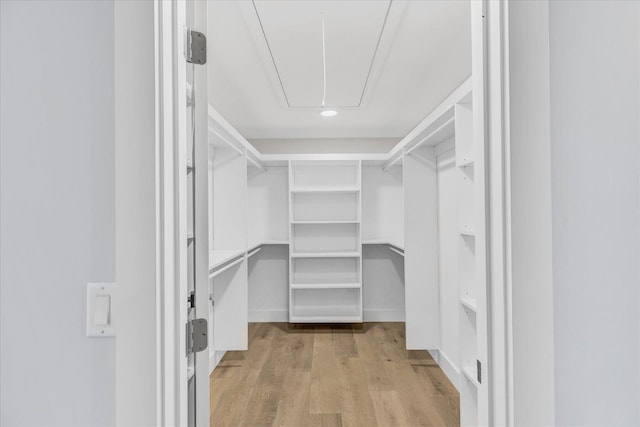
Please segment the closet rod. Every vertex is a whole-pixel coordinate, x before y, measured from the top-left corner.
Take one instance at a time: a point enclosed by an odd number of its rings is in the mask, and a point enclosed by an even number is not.
[[[391,246],[388,246],[389,249],[394,252],[404,257],[404,252],[397,249]]]
[[[410,153],[414,150],[419,147],[435,135],[443,129],[450,125],[451,123],[455,121],[455,117],[451,117],[451,118],[437,128],[433,131],[429,133],[426,137],[422,139],[417,143],[412,146],[408,149],[406,150],[405,154],[410,155]]]
[[[229,263],[223,267],[216,270],[215,270],[209,274],[209,279],[213,278],[241,262],[244,260],[244,255],[242,255],[234,261],[233,261]]]
[[[256,159],[247,151],[247,157],[248,161],[252,163],[259,169],[264,173],[268,172],[267,171],[267,169]]]
[[[396,163],[400,160],[401,160],[404,153],[402,152],[405,150],[401,150],[396,156],[395,158],[390,159],[385,163],[383,167],[383,171],[385,172]]]
[[[230,141],[223,135],[215,129],[209,126],[209,130],[212,132],[219,138],[224,142],[231,148],[235,150],[239,155],[245,155],[245,150],[237,146],[237,145]]]
[[[249,258],[254,255],[262,249],[262,247],[260,246],[248,253],[247,258]]]

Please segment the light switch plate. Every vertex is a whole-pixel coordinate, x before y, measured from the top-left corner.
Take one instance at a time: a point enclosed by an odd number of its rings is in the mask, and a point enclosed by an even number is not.
[[[87,283],[87,310],[86,314],[87,336],[98,337],[108,337],[115,336],[115,329],[113,325],[113,303],[114,299],[115,283]]]

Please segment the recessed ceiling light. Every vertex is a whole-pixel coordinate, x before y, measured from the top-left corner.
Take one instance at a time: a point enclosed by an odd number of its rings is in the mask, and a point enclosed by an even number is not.
[[[337,115],[339,113],[335,110],[322,110],[320,114],[324,117],[332,117]]]

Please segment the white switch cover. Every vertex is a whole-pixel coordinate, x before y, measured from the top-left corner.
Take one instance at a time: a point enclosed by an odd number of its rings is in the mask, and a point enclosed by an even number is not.
[[[102,337],[115,335],[115,329],[113,325],[112,307],[113,295],[115,288],[115,283],[88,283],[87,288],[87,311],[86,315],[87,329],[87,336],[93,336]]]

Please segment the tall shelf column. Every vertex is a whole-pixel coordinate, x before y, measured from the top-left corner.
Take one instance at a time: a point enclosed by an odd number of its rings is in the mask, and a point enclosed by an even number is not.
[[[361,161],[289,161],[289,202],[290,252],[289,320],[293,323],[358,323],[363,321],[362,300],[362,250],[361,227]]]

